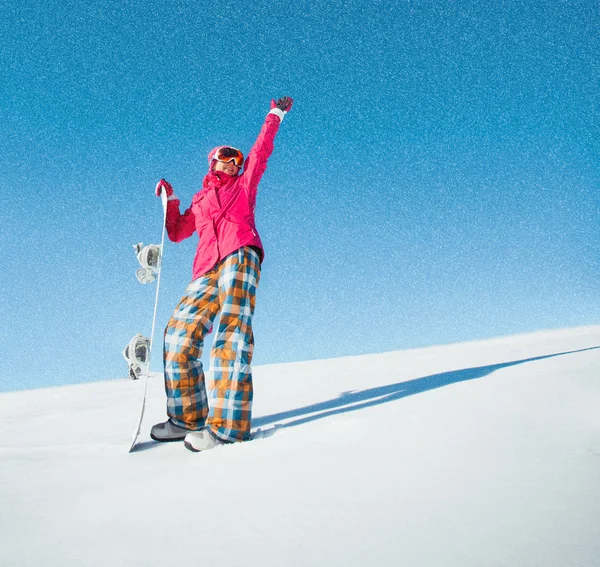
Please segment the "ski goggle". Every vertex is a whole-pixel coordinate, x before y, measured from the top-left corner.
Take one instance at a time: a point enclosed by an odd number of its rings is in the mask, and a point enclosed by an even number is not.
[[[138,260],[142,267],[136,271],[136,276],[139,282],[145,284],[155,281],[158,270],[160,266],[161,256],[161,249],[160,245],[149,245],[143,246],[143,243],[139,243],[133,246]]]
[[[129,376],[133,379],[139,379],[148,367],[150,340],[140,334],[136,334],[130,341],[123,351],[123,355],[129,367]]]
[[[213,159],[224,163],[228,163],[232,161],[239,168],[241,168],[244,162],[244,157],[241,151],[235,148],[227,146],[223,146],[218,149],[214,154]]]

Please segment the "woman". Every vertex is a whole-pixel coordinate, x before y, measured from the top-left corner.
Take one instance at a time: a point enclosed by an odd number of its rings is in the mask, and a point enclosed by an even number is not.
[[[250,436],[253,391],[250,365],[253,351],[252,319],[261,265],[264,255],[262,243],[256,231],[254,215],[258,185],[273,149],[273,142],[281,122],[294,103],[290,97],[283,97],[277,101],[271,100],[271,107],[260,133],[246,160],[244,171],[240,174],[245,158],[239,150],[226,146],[214,148],[208,155],[209,171],[204,179],[203,187],[192,199],[191,207],[180,215],[180,202],[169,183],[162,179],[157,185],[156,194],[166,191],[168,198],[166,227],[170,241],[179,242],[197,232],[199,241],[193,265],[193,278],[164,331],[164,365],[168,421],[153,426],[150,436],[157,441],[175,441],[183,439],[187,448],[193,451],[207,450],[222,444],[248,440]],[[211,353],[214,375],[205,389],[205,377],[200,359],[204,340],[219,312],[221,315]]]

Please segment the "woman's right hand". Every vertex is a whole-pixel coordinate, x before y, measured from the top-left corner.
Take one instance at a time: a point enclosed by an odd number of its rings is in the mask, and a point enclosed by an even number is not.
[[[161,192],[162,190],[166,191],[166,195],[169,199],[174,193],[173,189],[170,183],[163,179],[161,179],[156,186],[155,192],[156,196],[160,197],[161,196]]]

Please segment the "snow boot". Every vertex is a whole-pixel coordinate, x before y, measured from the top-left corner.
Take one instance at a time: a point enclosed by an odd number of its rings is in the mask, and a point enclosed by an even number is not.
[[[179,426],[175,424],[169,419],[168,421],[154,425],[151,430],[150,436],[154,440],[159,442],[182,441],[190,431],[190,430]]]
[[[194,452],[206,451],[227,443],[218,438],[211,432],[209,428],[206,428],[199,431],[191,431],[187,433],[184,440],[184,444],[186,448]]]

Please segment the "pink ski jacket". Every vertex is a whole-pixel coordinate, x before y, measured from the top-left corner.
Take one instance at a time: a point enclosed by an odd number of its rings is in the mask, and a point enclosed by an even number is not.
[[[255,208],[258,185],[266,169],[268,159],[273,151],[275,137],[282,119],[278,113],[272,111],[267,116],[257,139],[247,157],[243,174],[233,177],[223,172],[210,172],[205,178],[202,189],[194,195],[191,206],[181,215],[178,199],[168,201],[166,227],[169,239],[174,242],[180,242],[197,232],[199,240],[193,264],[192,281],[207,273],[220,261],[243,246],[253,246],[260,250],[261,262],[264,257],[264,249],[255,226]],[[209,168],[211,163],[216,148],[209,155]]]

